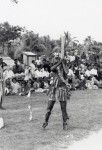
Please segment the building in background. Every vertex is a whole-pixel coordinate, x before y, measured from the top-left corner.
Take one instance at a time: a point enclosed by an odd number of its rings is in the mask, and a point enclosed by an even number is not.
[[[30,52],[23,52],[23,63],[27,65],[30,65],[32,61],[32,60],[36,60],[37,56],[37,54]]]

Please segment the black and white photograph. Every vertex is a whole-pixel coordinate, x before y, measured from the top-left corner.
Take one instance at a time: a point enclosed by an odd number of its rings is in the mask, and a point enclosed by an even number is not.
[[[0,0],[0,150],[102,150],[102,74],[102,0]]]

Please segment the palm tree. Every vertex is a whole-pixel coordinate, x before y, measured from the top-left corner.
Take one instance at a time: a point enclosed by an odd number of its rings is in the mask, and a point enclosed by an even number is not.
[[[16,5],[18,2],[18,0],[12,0],[12,3],[13,1]]]
[[[79,41],[75,38],[77,37],[71,37],[71,34],[68,32],[64,32],[65,38],[65,51],[69,51],[67,52],[72,51],[74,51],[72,50],[78,49]]]

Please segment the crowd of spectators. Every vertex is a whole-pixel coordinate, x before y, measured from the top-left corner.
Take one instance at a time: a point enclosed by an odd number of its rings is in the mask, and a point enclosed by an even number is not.
[[[51,61],[44,58],[45,59],[42,59],[32,60],[31,64],[28,66],[21,63],[20,63],[16,58],[14,62],[16,63],[14,65],[11,69],[9,66],[4,70],[3,75],[4,75],[5,95],[16,95],[14,94],[21,95],[26,95],[30,92],[28,91],[42,92],[46,91],[49,87],[50,81],[50,67],[52,64],[52,62]],[[71,89],[73,90],[77,90],[77,89],[81,90],[88,89],[97,89],[102,87],[102,69],[101,64],[98,57],[97,58],[95,54],[92,58],[91,54],[88,58],[87,55],[83,52],[80,57],[74,52],[70,52],[72,53],[66,53],[66,54],[65,58],[67,62],[68,74],[68,81],[71,85]],[[59,57],[58,53],[56,53],[55,52],[54,57]]]
[[[49,78],[49,73],[50,75],[49,69],[50,67],[48,62],[47,62],[45,58],[43,61],[39,60],[34,61],[33,59],[30,65],[25,65],[21,63],[16,59],[15,59],[14,63],[15,63],[13,67],[11,67],[7,66],[3,73],[4,81],[4,87],[5,95],[13,95],[17,94],[22,95],[27,95],[31,89],[31,91],[43,91],[48,88]]]

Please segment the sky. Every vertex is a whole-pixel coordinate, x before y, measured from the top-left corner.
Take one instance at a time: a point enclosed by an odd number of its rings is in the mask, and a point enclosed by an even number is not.
[[[26,28],[35,32],[35,33],[39,33],[40,36],[46,35],[50,35],[51,39],[56,39],[60,37],[64,32],[68,31],[71,33],[72,37],[77,37],[77,39],[81,42],[83,41],[85,37],[91,35],[94,40],[102,42],[102,0],[19,0],[19,3],[17,4],[12,3],[12,0],[0,0],[0,23],[7,21],[12,25],[18,25]]]

